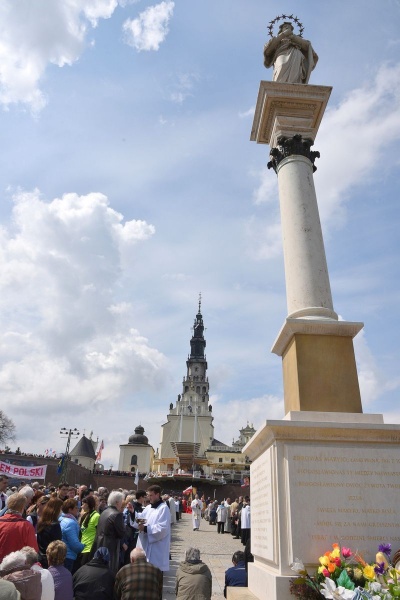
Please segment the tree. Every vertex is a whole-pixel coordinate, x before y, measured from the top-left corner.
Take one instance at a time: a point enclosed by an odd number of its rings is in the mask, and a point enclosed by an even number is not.
[[[6,442],[10,440],[15,440],[15,426],[12,420],[0,409],[0,444],[4,444]]]

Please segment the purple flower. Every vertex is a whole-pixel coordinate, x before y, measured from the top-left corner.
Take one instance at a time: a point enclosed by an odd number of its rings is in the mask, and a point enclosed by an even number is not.
[[[383,563],[378,563],[374,568],[374,570],[377,575],[381,575],[385,573],[385,563],[381,562]]]
[[[381,544],[378,549],[379,551],[385,553],[388,557],[391,553],[391,544],[389,543],[385,543],[387,544]]]

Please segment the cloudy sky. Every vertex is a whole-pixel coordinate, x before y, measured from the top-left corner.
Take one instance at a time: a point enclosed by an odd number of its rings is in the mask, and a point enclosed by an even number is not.
[[[0,7],[0,262],[0,406],[15,422],[20,449],[40,453],[51,447],[61,452],[66,442],[58,436],[60,427],[75,428],[104,440],[104,464],[117,466],[119,449],[140,422],[154,447],[159,447],[160,427],[181,386],[198,296],[201,291],[216,438],[229,443],[248,419],[258,428],[266,418],[283,418],[281,359],[269,351],[287,315],[276,176],[266,170],[268,148],[249,141],[255,103],[261,79],[271,80],[271,71],[263,67],[262,47],[268,39],[267,23],[279,14],[295,12],[305,26],[304,37],[311,40],[320,59],[309,83],[333,86],[333,92],[314,147],[321,153],[315,178],[335,308],[343,319],[366,323],[355,344],[364,411],[384,414],[386,422],[400,423],[399,327],[400,47],[400,4],[398,0],[273,1],[269,0],[138,0],[3,0]]]

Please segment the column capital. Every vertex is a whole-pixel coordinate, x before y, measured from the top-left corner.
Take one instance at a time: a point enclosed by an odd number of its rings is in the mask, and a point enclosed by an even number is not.
[[[277,139],[277,147],[272,148],[270,152],[271,161],[269,161],[267,165],[268,169],[273,168],[276,174],[277,172],[277,168],[279,164],[283,159],[293,155],[300,155],[309,159],[313,167],[313,172],[317,171],[317,168],[314,163],[316,158],[320,158],[320,153],[317,151],[310,151],[314,143],[311,138],[307,138],[303,139],[302,135],[296,134],[291,137],[281,136]]]

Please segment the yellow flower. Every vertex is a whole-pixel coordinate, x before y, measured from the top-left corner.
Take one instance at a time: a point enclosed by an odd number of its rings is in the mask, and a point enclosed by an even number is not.
[[[374,567],[370,565],[366,565],[363,570],[364,577],[368,579],[372,580],[375,578],[375,574]]]
[[[320,557],[319,558],[319,562],[326,567],[328,566],[329,562],[330,562],[328,557],[326,556],[322,556]]]
[[[361,578],[363,574],[361,569],[357,567],[355,567],[353,572],[354,574],[354,578],[357,580],[361,579]]]
[[[340,548],[338,544],[336,543],[332,545],[334,549],[333,550],[330,554],[330,556],[333,560],[333,558],[340,557]]]

